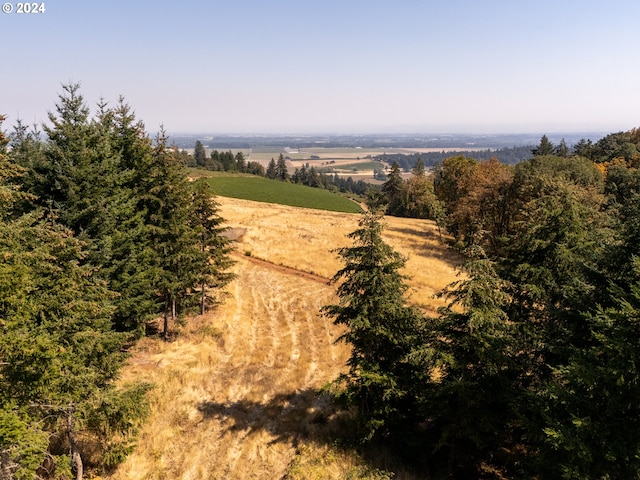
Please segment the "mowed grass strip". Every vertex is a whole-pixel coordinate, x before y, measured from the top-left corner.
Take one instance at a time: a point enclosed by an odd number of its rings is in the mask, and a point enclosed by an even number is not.
[[[360,213],[361,209],[358,204],[347,198],[322,189],[315,188],[249,175],[216,174],[207,179],[210,184],[214,193],[219,196],[301,207],[338,212],[353,213]]]

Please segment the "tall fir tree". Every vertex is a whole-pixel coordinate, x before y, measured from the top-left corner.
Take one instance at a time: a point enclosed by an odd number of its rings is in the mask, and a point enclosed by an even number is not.
[[[213,197],[209,183],[203,179],[194,182],[191,197],[191,205],[193,209],[192,218],[192,223],[197,235],[201,255],[200,264],[197,268],[197,284],[200,290],[200,314],[204,314],[208,306],[217,305],[221,301],[217,296],[222,288],[236,276],[229,271],[234,262],[228,257],[232,249],[231,242],[223,233],[228,229],[222,226],[223,220],[219,215],[218,210],[219,206]]]
[[[521,356],[526,350],[526,344],[519,335],[519,323],[506,314],[512,300],[510,294],[511,285],[497,274],[495,263],[486,257],[481,247],[472,245],[466,252],[467,260],[461,269],[464,278],[447,287],[441,294],[450,300],[449,304],[438,311],[440,315],[429,323],[430,331],[422,348],[428,369],[437,372],[423,387],[421,407],[424,420],[422,431],[422,453],[430,452],[429,464],[434,477],[451,478],[483,478],[483,471],[492,471],[511,478],[520,477],[522,473],[518,466],[523,460],[518,451],[519,434],[523,429],[523,419],[526,413],[520,409],[528,393],[526,369],[520,369]]]
[[[0,190],[3,201],[0,222],[0,292],[0,419],[0,470],[5,478],[34,478],[45,460],[60,471],[74,471],[76,478],[82,478],[84,463],[82,446],[76,440],[80,428],[88,439],[95,433],[84,420],[102,409],[100,399],[109,392],[115,392],[113,382],[124,357],[122,351],[126,336],[113,331],[111,327],[114,294],[96,274],[96,269],[85,261],[88,254],[85,243],[74,237],[71,230],[59,224],[50,211],[31,207],[26,214],[14,208],[22,202],[32,201],[35,197],[23,194],[14,187],[7,191],[4,187],[19,178],[20,170],[10,164],[4,152],[0,151]],[[117,400],[109,406],[112,414],[127,424],[135,420],[122,409],[123,405]],[[113,433],[117,432],[125,440],[127,428],[112,419],[103,425]],[[122,448],[110,439],[110,448]],[[4,137],[0,135],[0,150],[4,148]],[[59,447],[67,443],[71,450],[65,451]],[[136,396],[136,403],[144,404],[140,396]]]
[[[289,178],[288,170],[286,165],[286,161],[283,154],[280,154],[276,163],[275,172],[275,178],[279,180],[284,181],[288,180]]]
[[[405,265],[405,259],[382,240],[381,214],[365,213],[359,224],[359,228],[348,236],[353,240],[353,246],[341,248],[337,251],[345,266],[332,278],[334,283],[340,282],[337,291],[341,303],[324,307],[324,314],[334,319],[334,323],[346,326],[346,332],[339,338],[353,347],[348,363],[349,371],[338,379],[345,387],[344,397],[348,403],[357,407],[363,430],[363,438],[370,439],[377,435],[389,435],[398,440],[409,431],[415,420],[415,399],[411,393],[421,370],[411,359],[411,354],[421,342],[422,316],[417,310],[407,305],[404,296],[407,289],[405,278],[399,271]]]
[[[194,151],[194,158],[196,166],[202,168],[206,167],[207,161],[205,149],[201,141],[197,140],[195,144]]]
[[[245,173],[247,170],[246,160],[243,153],[244,152],[238,151],[235,156],[236,164],[236,171],[240,172],[241,173]]]
[[[387,181],[382,186],[382,191],[386,196],[388,200],[387,212],[389,215],[400,216],[404,215],[406,204],[406,191],[404,182],[400,168],[397,162],[393,162],[390,172],[387,176]]]
[[[138,335],[144,334],[145,322],[159,311],[158,299],[154,287],[159,274],[156,260],[151,241],[151,226],[147,223],[149,206],[145,201],[148,191],[148,181],[152,171],[153,159],[153,149],[142,122],[138,121],[130,106],[121,97],[115,107],[98,119],[110,133],[111,150],[118,153],[118,161],[115,174],[117,179],[115,188],[108,194],[110,209],[110,217],[99,237],[105,254],[101,262],[103,275],[108,281],[112,289],[118,293],[114,323],[119,330],[135,331]]]
[[[167,339],[170,318],[175,320],[182,302],[186,302],[188,294],[196,282],[193,264],[198,262],[200,255],[195,231],[190,227],[190,191],[185,169],[175,159],[168,148],[166,135],[162,129],[155,141],[148,178],[143,182],[145,193],[142,198],[146,217],[145,224],[149,229],[150,246],[153,252],[153,261],[156,274],[154,288],[159,299],[164,320],[164,334]]]
[[[530,151],[534,156],[538,156],[553,155],[556,150],[556,146],[550,141],[546,135],[543,135],[540,140],[540,142],[535,148]]]
[[[266,177],[270,179],[277,179],[277,169],[275,160],[272,158],[268,164],[266,171]]]

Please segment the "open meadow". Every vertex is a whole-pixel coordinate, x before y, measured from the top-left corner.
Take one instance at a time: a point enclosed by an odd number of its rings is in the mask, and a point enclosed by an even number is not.
[[[356,228],[360,215],[316,210],[218,197],[231,237],[235,239],[234,268],[237,278],[229,285],[223,304],[216,310],[173,327],[180,333],[169,343],[156,338],[144,338],[136,348],[123,373],[122,382],[145,379],[156,384],[151,394],[152,414],[144,426],[135,451],[108,479],[310,479],[385,478],[380,471],[394,472],[396,479],[416,479],[381,455],[375,465],[347,448],[338,448],[335,441],[342,426],[340,416],[319,391],[342,372],[349,354],[346,344],[335,343],[342,330],[318,312],[323,305],[336,302],[335,287],[327,282],[342,265],[330,250],[350,244],[345,236]],[[436,227],[429,221],[388,218],[385,239],[409,258],[405,274],[411,275],[411,301],[432,312],[440,304],[431,295],[455,279],[454,267],[459,259],[440,241]]]

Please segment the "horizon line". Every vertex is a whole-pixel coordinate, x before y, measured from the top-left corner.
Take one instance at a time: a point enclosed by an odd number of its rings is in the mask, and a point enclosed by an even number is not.
[[[200,131],[196,130],[188,131],[166,131],[167,135],[182,136],[222,136],[245,137],[257,136],[258,137],[283,137],[287,136],[310,137],[323,137],[358,136],[362,137],[369,136],[373,137],[380,136],[432,136],[436,137],[457,136],[477,137],[498,136],[546,135],[558,136],[559,135],[599,135],[619,132],[625,130],[605,130],[593,129],[595,130],[555,131],[534,131],[502,132],[498,131],[494,132],[462,132],[458,131],[442,132],[430,132],[426,131],[420,132],[412,131],[386,132],[382,131],[376,132],[326,132],[321,131],[313,132],[261,132],[257,131],[251,132],[242,132]]]

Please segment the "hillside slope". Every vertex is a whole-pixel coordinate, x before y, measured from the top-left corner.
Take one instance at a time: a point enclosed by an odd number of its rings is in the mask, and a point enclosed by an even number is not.
[[[157,384],[152,396],[152,415],[143,429],[137,449],[109,479],[223,479],[343,478],[361,471],[357,460],[333,452],[326,439],[335,415],[317,391],[344,369],[349,350],[342,344],[334,344],[341,330],[318,313],[322,306],[336,301],[334,290],[326,281],[341,266],[329,249],[349,244],[345,235],[355,229],[359,216],[306,210],[223,198],[219,198],[222,213],[237,240],[236,267],[237,279],[231,284],[224,304],[211,314],[188,321],[174,341],[167,343],[151,338],[141,341],[123,374],[123,380],[144,379]],[[411,253],[406,273],[413,274],[414,301],[435,306],[430,298],[432,292],[454,279],[450,253],[438,244],[431,223],[388,218],[388,240],[404,253]]]
[[[339,260],[331,250],[351,244],[347,236],[357,228],[360,215],[314,210],[219,197],[223,216],[232,229],[232,235],[238,238],[237,251],[242,254],[248,253],[258,258],[330,279],[342,266]],[[445,247],[433,221],[392,217],[385,217],[386,227],[382,237],[408,259],[404,273],[410,277],[408,284],[412,286],[411,301],[423,305],[431,311],[443,303],[432,298],[433,294],[455,279],[454,267],[460,263],[460,257]]]

